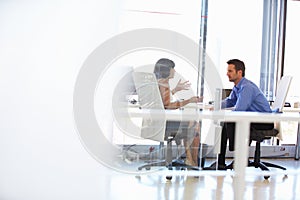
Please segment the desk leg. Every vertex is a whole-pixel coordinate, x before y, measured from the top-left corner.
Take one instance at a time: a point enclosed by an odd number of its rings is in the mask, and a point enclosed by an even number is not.
[[[300,149],[300,123],[298,123],[297,136],[297,140],[295,148],[295,159],[298,160],[299,160],[299,155],[300,151],[299,153]]]
[[[234,192],[234,199],[241,200],[239,199],[244,199],[245,187],[245,172],[247,165],[248,160],[249,138],[250,126],[250,122],[246,121],[238,121],[237,123],[236,121],[235,142],[235,149],[234,156],[235,154],[234,169],[235,172],[233,180]]]

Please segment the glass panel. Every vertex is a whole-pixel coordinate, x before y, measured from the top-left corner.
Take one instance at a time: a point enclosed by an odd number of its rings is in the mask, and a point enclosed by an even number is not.
[[[299,23],[300,3],[299,1],[287,1],[287,11],[286,34],[285,51],[284,68],[284,72],[283,70],[284,75],[292,75],[293,77],[287,98],[287,102],[291,103],[291,107],[295,105],[293,104],[300,101],[300,93],[299,89],[300,79],[300,73],[295,73],[299,68],[300,64],[299,63],[299,56],[298,49],[300,45],[300,40],[299,36],[300,34],[300,30],[296,29]],[[281,127],[283,128],[283,139],[282,144],[295,144],[297,135],[297,123],[293,122],[283,122]]]
[[[226,1],[218,0],[209,1],[208,12],[208,25],[207,48],[207,52],[219,70],[225,88],[231,88],[233,87],[232,83],[228,81],[226,74],[226,69],[227,65],[226,63],[229,59],[236,58],[243,60],[246,66],[246,77],[259,85],[259,78],[258,74],[260,74],[261,52],[262,25],[263,13],[263,1],[256,0],[252,1],[228,0]]]
[[[300,3],[300,2],[296,1],[288,1],[287,7],[287,11],[286,34],[285,52],[284,69],[284,74],[287,75],[292,75],[293,77],[289,92],[288,99],[291,103],[298,101],[300,101],[300,93],[299,89],[300,81],[300,74],[294,72],[300,67],[299,60],[299,55],[298,51],[300,44],[300,40],[299,36],[300,34],[300,30],[299,30],[294,27],[297,27],[299,23]]]
[[[236,0],[213,0],[208,2],[208,16],[203,16],[208,18],[207,47],[207,53],[219,73],[219,76],[225,88],[232,88],[233,84],[229,82],[226,75],[227,61],[233,58],[238,58],[244,61],[246,65],[246,77],[259,85],[259,79],[260,67],[262,28],[263,2],[259,0],[244,1]],[[198,43],[200,35],[201,7],[201,1],[190,0],[188,1],[152,1],[150,2],[138,0],[126,0],[122,5],[123,11],[120,15],[118,27],[120,32],[143,28],[158,28],[171,30],[183,34]],[[125,65],[139,66],[149,64],[154,64],[158,58],[165,56],[169,56],[176,62],[176,72],[192,83],[192,90],[196,91],[197,82],[194,69],[182,60],[173,55],[169,55],[162,51],[136,51],[132,57],[126,54],[126,63],[119,63]],[[204,120],[202,130],[203,130],[202,141],[209,143],[214,143],[213,139],[208,137],[209,134],[212,130],[211,122]],[[204,94],[206,103],[214,99],[205,85]]]

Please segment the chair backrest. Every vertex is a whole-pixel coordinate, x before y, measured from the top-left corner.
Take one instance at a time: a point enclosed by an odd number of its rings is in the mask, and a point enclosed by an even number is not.
[[[149,115],[144,115],[141,132],[141,137],[147,139],[163,142],[164,140],[166,125],[165,111],[164,107],[160,93],[158,83],[154,73],[140,72],[133,72],[133,79],[135,84],[136,90],[138,96],[140,107],[143,109],[149,109],[150,112]],[[161,112],[161,119],[151,118],[151,110],[157,112]]]
[[[275,111],[281,112],[284,106],[288,92],[292,79],[292,76],[283,76],[278,83],[276,93],[275,100],[272,105],[272,110],[277,110]]]

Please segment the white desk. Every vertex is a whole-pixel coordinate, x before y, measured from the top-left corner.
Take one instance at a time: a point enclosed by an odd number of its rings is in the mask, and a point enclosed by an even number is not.
[[[298,160],[299,160],[300,150],[300,123],[298,123],[297,135],[297,139],[295,149],[295,159]],[[283,110],[283,112],[290,113],[288,112],[293,112],[300,113],[300,108],[284,107]]]
[[[295,112],[283,113],[278,114],[272,113],[243,112],[219,111],[201,111],[194,109],[186,109],[184,110],[165,110],[165,119],[170,120],[178,121],[183,120],[198,120],[207,119],[224,121],[231,122],[236,122],[236,134],[235,145],[234,160],[235,158],[234,173],[234,177],[233,181],[234,185],[234,199],[244,199],[245,181],[245,170],[247,166],[248,159],[248,155],[250,127],[250,122],[261,122],[266,123],[284,121],[296,121],[300,122],[300,117],[299,113]],[[130,109],[130,116],[135,117],[141,117],[145,114],[151,115],[151,117],[158,119],[163,117],[159,111],[152,110]]]

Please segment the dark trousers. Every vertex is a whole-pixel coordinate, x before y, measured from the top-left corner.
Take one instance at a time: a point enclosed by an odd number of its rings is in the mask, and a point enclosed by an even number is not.
[[[218,156],[218,164],[221,165],[225,165],[225,157],[226,155],[227,139],[229,143],[229,151],[234,151],[235,133],[235,123],[231,122],[223,122],[221,125],[223,126],[222,131],[221,137],[221,141],[220,152]],[[274,128],[274,123],[251,123],[250,125],[250,129],[253,128],[259,130],[270,130]]]

